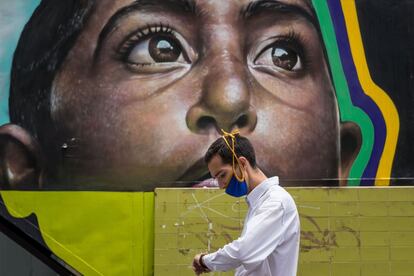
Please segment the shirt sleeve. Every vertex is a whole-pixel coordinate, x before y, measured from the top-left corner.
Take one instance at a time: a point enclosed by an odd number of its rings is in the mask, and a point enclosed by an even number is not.
[[[284,215],[284,211],[282,203],[278,201],[267,201],[256,210],[247,222],[245,234],[241,237],[226,245],[214,253],[208,254],[203,257],[203,261],[208,268],[213,271],[227,271],[238,267],[242,265],[247,269],[252,269],[264,261],[275,249],[282,241],[284,233],[287,227],[284,223],[283,219]]]

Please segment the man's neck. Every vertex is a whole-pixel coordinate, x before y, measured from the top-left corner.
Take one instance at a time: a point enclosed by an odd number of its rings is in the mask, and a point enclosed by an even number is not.
[[[249,193],[255,188],[268,178],[261,170],[257,168],[253,172],[249,177]]]

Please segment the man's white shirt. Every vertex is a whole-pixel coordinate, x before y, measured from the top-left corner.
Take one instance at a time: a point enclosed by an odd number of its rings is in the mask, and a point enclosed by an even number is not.
[[[246,200],[249,207],[245,220],[243,230],[240,237],[217,251],[213,253],[203,256],[203,261],[208,268],[213,271],[227,271],[232,269],[236,269],[235,276],[296,276],[299,251],[300,233],[300,226],[299,217],[296,206],[293,199],[287,191],[279,185],[279,181],[278,177],[272,177],[267,179],[257,186],[247,195]]]

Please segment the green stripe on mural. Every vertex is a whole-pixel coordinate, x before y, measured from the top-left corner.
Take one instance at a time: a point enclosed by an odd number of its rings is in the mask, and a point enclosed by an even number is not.
[[[372,153],[374,138],[374,127],[369,117],[364,111],[359,108],[354,106],[351,101],[349,89],[346,81],[341,62],[335,34],[332,21],[330,15],[328,6],[326,1],[316,0],[312,0],[319,22],[328,57],[333,80],[341,118],[341,122],[350,121],[355,123],[360,127],[362,134],[362,143],[360,151],[354,163],[350,172],[348,184],[350,186],[358,186],[360,183],[360,179]]]

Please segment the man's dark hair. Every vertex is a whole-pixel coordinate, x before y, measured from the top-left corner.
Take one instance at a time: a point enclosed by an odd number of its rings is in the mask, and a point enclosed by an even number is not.
[[[213,157],[217,154],[221,157],[224,164],[232,164],[233,160],[233,154],[224,140],[222,136],[210,145],[210,146],[205,155],[204,160],[207,164],[210,162]],[[247,138],[237,134],[235,136],[235,152],[238,157],[242,156],[245,157],[253,168],[256,168],[256,161],[255,152],[253,147],[251,143]],[[230,146],[232,146],[232,141],[231,137],[225,137]]]

